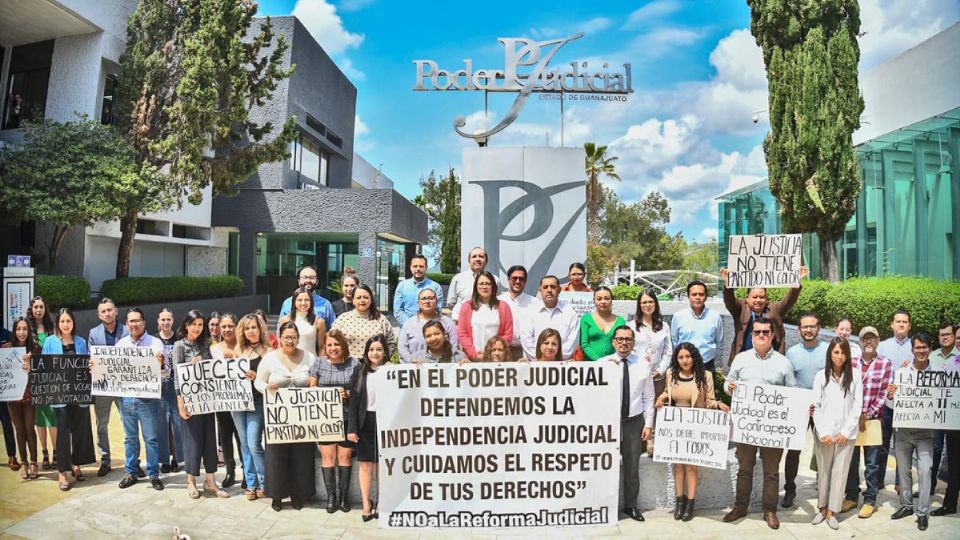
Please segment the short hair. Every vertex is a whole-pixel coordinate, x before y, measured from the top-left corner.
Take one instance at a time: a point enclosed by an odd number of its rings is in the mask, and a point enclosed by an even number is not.
[[[772,330],[773,326],[773,321],[770,319],[762,316],[756,319],[755,319],[753,323],[754,327],[759,324],[766,325],[770,326]]]
[[[700,286],[704,288],[706,293],[708,292],[708,288],[706,284],[699,280],[693,280],[688,283],[686,287],[686,292],[688,296],[691,290],[694,286]]]
[[[749,297],[749,294],[756,290],[762,291],[764,293],[764,297],[765,297],[767,296],[767,292],[766,288],[760,287],[753,287],[748,289],[747,294]]]
[[[570,265],[568,269],[568,272],[576,268],[577,269],[582,270],[586,274],[586,270],[585,265],[579,262],[575,262],[571,264]]]
[[[522,271],[525,278],[528,276],[528,272],[526,268],[522,265],[512,265],[508,270],[506,274],[508,277],[517,271]]]
[[[319,274],[314,266],[309,264],[301,267],[298,271],[297,276],[299,277],[301,273],[305,270],[309,269],[312,270],[319,275]]]
[[[138,314],[142,317],[141,318],[145,319],[145,317],[144,313],[140,308],[136,307],[131,307],[126,310],[124,320],[127,320],[131,314]]]
[[[546,275],[541,278],[538,285],[542,286],[545,280],[551,279],[555,280],[559,288],[560,281],[558,277],[554,275],[550,274],[552,275]]]
[[[486,251],[484,247],[478,246],[473,246],[468,252],[468,257],[469,259],[469,255],[478,250],[483,254],[485,260],[487,260],[488,256]]]
[[[635,334],[634,330],[629,326],[625,324],[624,324],[617,326],[614,330],[613,335],[616,336],[617,332],[624,330],[629,331],[631,335],[632,336],[636,335]]]
[[[906,315],[908,319],[908,321],[912,321],[912,317],[909,311],[903,308],[899,308],[901,309],[896,310],[892,316],[891,317],[891,321],[892,323],[895,319],[897,315]]]
[[[949,320],[943,319],[940,323],[938,330],[943,330],[941,329],[949,328],[953,333],[956,329],[956,328]]]
[[[103,297],[99,302],[97,306],[109,303],[115,306],[116,304],[111,298],[107,297]]]
[[[418,259],[422,259],[426,265],[427,259],[425,255],[418,253],[416,254],[415,254],[410,257],[410,260],[411,264],[414,260]]]
[[[421,295],[426,292],[434,293],[435,299],[437,298],[436,291],[429,287],[422,287],[424,288],[420,289],[417,295],[418,300],[419,300]]]
[[[812,311],[807,311],[800,315],[800,316],[797,320],[798,322],[805,318],[814,318],[817,322],[818,325],[821,325],[821,320],[818,314]]]
[[[932,342],[931,338],[927,334],[923,332],[919,332],[912,337],[911,344],[914,348],[918,341],[923,343],[930,347],[932,346]]]
[[[300,334],[295,322],[291,320],[288,320],[279,325],[278,338],[282,335],[285,330],[292,329],[296,332],[298,338]]]

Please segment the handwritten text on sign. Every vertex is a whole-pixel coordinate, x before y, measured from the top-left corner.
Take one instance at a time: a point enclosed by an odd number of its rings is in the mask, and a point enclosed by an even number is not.
[[[245,374],[249,369],[249,360],[232,358],[204,360],[195,364],[189,363],[177,364],[176,369],[177,383],[180,389],[180,394],[185,406],[190,414],[202,414],[214,412],[245,411],[254,411],[252,384]]]
[[[733,429],[731,441],[764,447],[802,450],[809,421],[809,407],[814,401],[813,391],[805,389],[770,385],[754,385],[738,382],[734,392],[730,413]]]
[[[586,292],[566,291],[559,294],[559,301],[568,306],[579,316],[591,313],[596,309],[592,292]]]
[[[96,395],[156,399],[161,398],[161,366],[153,349],[149,347],[123,347],[94,345],[90,348],[92,363],[91,368],[92,394]]]
[[[913,372],[908,369],[898,369],[896,376],[897,389],[894,397],[893,428],[914,428],[948,430],[960,430],[960,372],[949,372],[929,371]]]
[[[0,401],[18,401],[23,399],[28,382],[29,376],[23,369],[23,357],[25,353],[25,348],[21,347],[15,348],[6,348],[0,349]]]
[[[344,417],[339,388],[314,388],[281,388],[275,391],[268,390],[264,395],[265,403],[265,431],[267,444],[307,442],[336,442],[344,439]]]
[[[798,234],[786,234],[782,235],[733,235],[729,237],[728,248],[728,260],[726,286],[730,288],[778,287],[796,288],[800,286],[800,277],[802,246],[802,236]]]
[[[82,404],[88,404],[92,402],[90,372],[88,366],[88,355],[66,354],[58,355],[40,355],[31,357],[31,384],[32,402],[36,405],[77,403]]]
[[[695,465],[721,469],[726,469],[730,429],[729,414],[722,411],[691,407],[663,407],[657,410],[654,455],[654,461]]]
[[[371,374],[368,384],[374,386],[377,397],[377,421],[380,434],[381,508],[387,513],[382,523],[389,527],[511,527],[601,525],[617,523],[617,489],[619,480],[620,398],[620,368],[611,362],[566,364],[550,363],[471,365],[392,366]]]

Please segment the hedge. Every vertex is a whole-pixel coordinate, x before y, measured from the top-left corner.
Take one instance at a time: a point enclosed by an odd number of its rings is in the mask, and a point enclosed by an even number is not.
[[[435,272],[437,273],[429,272],[426,275],[428,278],[437,283],[443,285],[448,285],[451,281],[455,274],[443,273]]]
[[[235,276],[187,277],[166,277],[162,278],[146,277],[122,278],[105,281],[101,288],[101,296],[110,298],[119,305],[130,305],[185,300],[231,297],[242,295],[243,281]]]
[[[51,312],[64,307],[74,309],[87,307],[92,304],[91,299],[91,290],[89,284],[84,278],[58,275],[36,275],[36,294],[43,297]]]

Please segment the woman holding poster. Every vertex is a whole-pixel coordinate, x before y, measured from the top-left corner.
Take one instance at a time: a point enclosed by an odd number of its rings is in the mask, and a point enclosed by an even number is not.
[[[687,341],[678,345],[673,353],[669,368],[666,372],[665,390],[657,397],[656,408],[666,406],[717,409],[727,412],[730,408],[724,403],[716,399],[712,374],[705,370],[702,357],[697,347]],[[690,521],[693,517],[698,479],[697,465],[673,464],[676,500],[674,515],[674,520]]]
[[[623,317],[612,313],[613,302],[611,289],[606,286],[602,286],[593,291],[595,311],[580,317],[580,347],[583,353],[584,360],[595,361],[600,358],[614,353],[612,342],[613,332],[615,328],[625,324]]]
[[[294,509],[299,510],[303,507],[303,501],[315,494],[314,443],[309,442],[268,444],[265,453],[265,476],[269,481],[264,489],[266,496],[272,499],[271,507],[278,512],[282,509],[282,499],[290,497]],[[287,321],[280,325],[280,348],[266,353],[259,365],[254,386],[260,393],[273,392],[280,388],[294,387],[301,388],[310,386],[310,366],[316,359],[315,355],[297,347],[300,337],[297,326],[293,321]]]
[[[21,479],[38,479],[39,474],[37,446],[35,424],[35,409],[32,403],[29,382],[21,400],[7,403],[12,421],[15,428],[17,446],[20,454],[24,461],[21,471]],[[40,354],[40,348],[34,341],[27,318],[21,317],[14,321],[12,337],[9,341],[3,344],[3,348],[23,347],[26,351],[23,358],[23,369],[29,372],[31,355]]]
[[[58,455],[57,466],[59,474],[58,483],[60,491],[66,491],[71,488],[65,472],[70,471],[78,483],[86,480],[79,465],[95,463],[96,459],[88,404],[52,404],[56,416],[57,424],[56,455]],[[43,345],[42,354],[73,355],[88,355],[87,344],[83,338],[76,335],[75,320],[72,311],[63,307],[58,314],[55,335],[48,336]]]
[[[496,363],[513,361],[510,352],[510,347],[508,342],[499,336],[493,336],[486,343],[481,361],[486,362],[494,362]]]
[[[388,360],[390,355],[388,342],[384,336],[374,336],[367,342],[364,356],[354,387],[354,398],[350,400],[350,405],[347,412],[347,439],[357,445],[357,458],[359,465],[359,481],[363,506],[362,520],[366,522],[378,517],[378,507],[371,502],[370,495],[373,478],[376,474],[379,459],[378,440],[378,432],[376,422],[376,387],[367,385],[368,375],[374,372]]]
[[[57,437],[56,418],[50,405],[36,405],[35,425],[42,450],[42,470],[50,470],[55,466],[50,463],[48,448],[48,433],[53,451],[53,463],[56,463],[57,456],[55,446],[55,442]],[[38,347],[43,347],[46,337],[54,332],[54,326],[52,316],[42,296],[36,296],[31,300],[28,320],[31,332],[35,339]]]
[[[813,413],[816,457],[818,466],[818,511],[810,522],[815,525],[825,521],[831,529],[838,530],[839,524],[835,514],[840,512],[845,493],[846,480],[858,432],[863,396],[862,379],[859,373],[854,373],[849,345],[846,339],[838,336],[833,338],[828,345],[824,368],[815,375],[813,388],[815,399]]]

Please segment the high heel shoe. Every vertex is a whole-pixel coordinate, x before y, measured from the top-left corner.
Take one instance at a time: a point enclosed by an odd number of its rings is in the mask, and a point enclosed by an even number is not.
[[[80,467],[75,465],[72,469],[72,475],[76,478],[77,482],[81,482],[85,481],[85,477]]]
[[[50,470],[51,466],[50,464],[49,455],[47,450],[43,450],[42,469],[45,470]]]
[[[30,476],[29,474],[30,479],[37,479],[39,476],[39,467],[37,462],[32,462],[31,467]]]
[[[361,516],[363,522],[368,522],[374,519],[374,514],[368,514],[370,515],[364,514]]]

